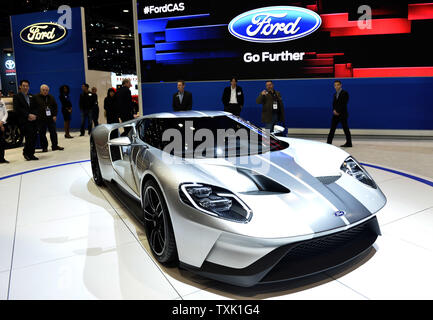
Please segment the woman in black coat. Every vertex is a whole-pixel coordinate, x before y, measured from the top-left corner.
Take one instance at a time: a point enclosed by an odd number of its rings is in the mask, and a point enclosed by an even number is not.
[[[65,85],[64,85],[60,87],[60,94],[59,98],[62,105],[62,112],[64,120],[65,137],[66,139],[70,139],[74,138],[70,135],[70,126],[72,111],[72,104],[70,100],[70,90],[69,86]]]
[[[108,124],[119,123],[119,116],[116,104],[115,97],[114,98],[116,91],[112,88],[110,88],[107,93],[107,96],[104,101],[104,108],[106,112],[107,122]]]

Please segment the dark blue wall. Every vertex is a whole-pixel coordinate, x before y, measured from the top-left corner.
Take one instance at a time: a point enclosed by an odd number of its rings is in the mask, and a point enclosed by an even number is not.
[[[433,78],[367,78],[363,79],[343,79],[343,88],[349,92],[350,96],[349,107],[349,125],[355,129],[433,130]],[[274,80],[275,88],[282,93],[286,112],[286,126],[290,128],[329,128],[332,115],[333,79],[304,79],[300,80]],[[193,110],[223,110],[221,99],[224,87],[230,85],[226,82],[187,82],[186,90],[193,92]],[[175,83],[147,83],[142,85],[143,91],[143,108],[144,114],[171,111],[172,97],[177,90]],[[265,85],[264,81],[239,81],[239,85],[243,87],[246,98],[245,106],[241,114],[243,118],[251,121],[257,125],[261,125],[261,106],[256,104],[255,100]]]
[[[20,39],[20,33],[22,29],[32,24],[40,22],[57,22],[61,15],[54,11],[41,12],[35,13],[12,16],[11,19],[13,40],[18,82],[23,79],[29,80],[31,84],[30,89],[31,93],[35,94],[39,93],[39,89],[42,84],[47,84],[50,88],[50,93],[55,97],[59,107],[59,112],[57,122],[58,127],[63,128],[63,117],[61,113],[61,105],[59,99],[59,90],[60,86],[65,84],[70,86],[71,90],[71,99],[73,106],[73,110],[71,128],[79,128],[80,123],[79,96],[81,92],[81,86],[85,81],[85,74],[82,31],[81,8],[72,8],[72,29],[68,30],[68,35],[62,40],[56,43],[49,45],[37,46],[26,43]]]

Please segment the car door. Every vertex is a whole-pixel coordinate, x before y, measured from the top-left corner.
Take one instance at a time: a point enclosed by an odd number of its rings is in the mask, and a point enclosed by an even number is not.
[[[135,159],[141,148],[144,148],[144,146],[140,139],[138,139],[137,132],[134,124],[128,126],[130,130],[127,136],[121,137],[109,141],[110,146],[112,162],[114,169],[123,182],[137,195],[139,195],[138,188],[138,184],[136,180],[135,169]]]
[[[131,170],[132,177],[134,185],[132,188],[139,196],[140,190],[141,185],[140,184],[142,172],[147,170],[150,166],[148,154],[149,146],[144,142],[140,138],[137,131],[131,138],[132,143],[130,153],[129,155]]]

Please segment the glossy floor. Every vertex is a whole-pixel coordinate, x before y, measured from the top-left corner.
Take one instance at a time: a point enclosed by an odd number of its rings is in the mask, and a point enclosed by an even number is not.
[[[0,193],[2,205],[0,209],[0,299],[222,299],[433,299],[433,278],[430,273],[433,268],[433,187],[415,180],[377,169],[368,169],[388,198],[387,206],[378,214],[383,236],[379,238],[373,248],[362,257],[343,267],[319,275],[275,285],[259,286],[252,288],[238,288],[202,278],[176,268],[165,268],[154,261],[142,228],[118,201],[114,199],[106,189],[97,187],[91,177],[90,163],[86,162],[24,174],[0,180]],[[73,157],[73,152],[67,160],[79,160],[85,158],[86,150]],[[50,152],[46,158],[54,155],[61,157],[66,155]],[[83,145],[89,140],[81,139],[74,142]],[[27,166],[34,163],[18,163]],[[57,161],[50,159],[50,165]],[[0,177],[7,176],[2,172]]]

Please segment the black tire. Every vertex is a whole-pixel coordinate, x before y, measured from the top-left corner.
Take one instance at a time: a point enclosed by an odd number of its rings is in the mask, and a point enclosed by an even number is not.
[[[172,267],[178,264],[178,257],[176,244],[171,221],[168,209],[161,191],[158,185],[152,180],[148,180],[143,188],[143,206],[144,220],[146,227],[147,238],[154,257],[163,265]]]
[[[93,140],[91,140],[90,146],[91,166],[92,170],[93,178],[94,181],[97,186],[102,186],[104,185],[104,181],[101,173],[97,154],[96,147]]]
[[[10,149],[19,147],[22,145],[24,137],[18,124],[12,123],[7,123],[5,126],[4,138],[5,138],[6,145],[6,149]]]

